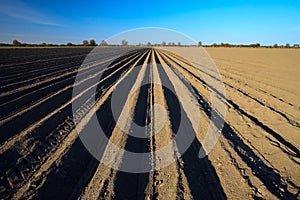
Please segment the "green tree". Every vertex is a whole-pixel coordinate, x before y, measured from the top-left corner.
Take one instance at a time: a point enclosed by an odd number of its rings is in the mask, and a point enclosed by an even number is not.
[[[67,46],[72,46],[73,45],[70,41],[69,43],[68,41]]]
[[[166,46],[166,42],[164,40],[161,44],[162,46]]]
[[[15,46],[21,45],[21,43],[17,40],[13,40],[12,44]]]
[[[290,44],[288,43],[286,43],[285,47],[288,48],[290,48]]]
[[[89,44],[87,40],[83,40],[82,44],[85,46],[88,46]]]
[[[128,45],[128,41],[124,40],[122,40],[121,43],[122,46],[127,46]]]
[[[93,39],[91,39],[89,44],[92,46],[96,46],[97,45],[95,40]]]
[[[200,40],[198,43],[198,46],[202,46],[202,42]]]
[[[278,46],[278,44],[276,43],[272,46],[275,48],[279,47]]]

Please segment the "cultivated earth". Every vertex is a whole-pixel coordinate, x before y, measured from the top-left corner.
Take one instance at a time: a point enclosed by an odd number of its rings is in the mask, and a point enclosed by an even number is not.
[[[184,52],[196,57],[196,47],[137,48],[133,47],[102,47],[94,50],[87,48],[4,48],[0,50],[0,199],[187,199],[300,199],[300,193],[300,53],[300,49],[234,48],[205,48],[218,67],[219,72],[204,65],[196,66],[181,56]],[[81,132],[92,133],[89,125],[93,114],[95,114],[108,140],[118,148],[137,153],[149,152],[149,157],[136,163],[142,166],[147,162],[153,171],[142,173],[131,173],[118,170],[124,163],[124,153],[114,151],[112,145],[102,144],[104,149],[99,160],[92,156],[79,137]],[[117,119],[113,116],[111,105],[112,94],[134,71],[138,71],[133,80],[127,84],[129,90],[136,88],[131,95],[119,100],[120,105],[128,104],[133,121],[127,120],[122,109]],[[223,127],[213,124],[218,130],[220,137],[211,152],[201,160],[198,155],[207,132],[212,117],[224,120]],[[188,138],[192,134],[196,137],[183,155],[178,156],[179,146],[173,139],[178,131],[180,118],[188,120],[183,129]],[[129,132],[134,123],[149,127],[145,131],[146,138],[134,137],[116,125],[120,122],[124,124]],[[211,107],[211,91],[226,105],[226,115],[222,115]],[[172,144],[164,150],[167,160],[179,156],[177,160],[162,168],[156,168],[162,159],[157,151],[168,144]],[[207,82],[203,76],[224,84],[225,94],[220,94],[217,88]],[[73,87],[81,88],[80,92],[73,94]],[[104,159],[112,164],[112,168],[103,163]],[[170,85],[169,91],[159,83]],[[150,83],[140,88],[143,81]],[[155,104],[161,105],[158,109],[153,109]],[[196,115],[195,109],[199,110],[200,116]],[[83,62],[88,54],[90,59]],[[195,126],[197,120],[201,122]]]

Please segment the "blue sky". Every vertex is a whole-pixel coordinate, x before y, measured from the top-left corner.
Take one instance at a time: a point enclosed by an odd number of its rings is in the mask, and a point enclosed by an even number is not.
[[[88,1],[75,1],[52,0],[48,1],[38,0],[0,0],[0,43],[11,43],[13,39],[17,39],[22,42],[31,43],[65,43],[69,42],[76,43],[82,43],[82,39],[94,39],[98,42],[120,32],[135,28],[148,27],[159,27],[171,29],[181,32],[191,37],[196,41],[203,41],[204,44],[227,42],[237,44],[241,43],[282,44],[288,43],[292,44],[296,43],[300,43],[300,22],[299,17],[300,1],[294,0],[277,1],[273,0],[240,1],[236,0],[216,1],[209,0],[203,1],[199,0],[193,1],[165,1],[161,0],[143,1],[134,1],[130,0],[124,1],[102,1],[98,0]]]

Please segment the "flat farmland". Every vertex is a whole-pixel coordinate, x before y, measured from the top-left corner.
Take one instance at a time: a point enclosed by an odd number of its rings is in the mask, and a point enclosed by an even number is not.
[[[0,49],[0,127],[0,199],[186,199],[300,199],[300,81],[300,49],[238,48],[205,48],[218,67],[221,79],[217,78],[218,72],[203,65],[196,67],[181,56],[182,51],[197,55],[194,47],[140,48],[133,47],[102,47],[97,49],[85,48],[36,48]],[[100,162],[90,154],[78,135],[82,132],[90,133],[95,130],[88,128],[94,113],[110,142],[121,149],[137,153],[150,153],[144,160],[138,161],[141,166],[148,166],[153,169],[148,172],[133,173],[116,170],[126,163],[125,153],[115,151],[109,143],[102,144],[104,150],[100,156]],[[198,157],[213,111],[216,118],[224,120],[224,126],[219,130],[221,136],[211,152],[203,158]],[[226,95],[216,95],[227,107],[227,116],[218,115],[218,110],[213,110],[209,92],[218,90],[204,80],[204,75],[224,84]],[[124,118],[125,109],[121,110],[116,120],[111,110],[113,93],[119,89],[125,81],[128,92],[133,91],[132,95],[118,101],[121,107],[128,104],[133,121]],[[181,147],[173,140],[179,128],[178,119],[185,119],[184,132],[187,139],[195,135],[191,144],[181,156],[177,156]],[[148,137],[142,138],[134,137],[118,127],[117,123],[123,124],[130,133],[134,128],[133,123],[148,127],[144,132]],[[162,168],[157,168],[162,159],[157,151],[165,147],[170,144],[164,151],[167,160],[178,157],[175,161]],[[153,106],[157,104],[167,111],[165,113]],[[74,86],[80,88],[80,93],[73,94]],[[199,117],[202,126],[194,126]],[[169,85],[173,93],[160,84]],[[195,109],[199,110],[201,116],[195,115]],[[114,167],[106,166],[105,162],[111,163]],[[141,87],[143,82],[150,83]],[[80,131],[74,127],[81,127]]]
[[[233,102],[230,106],[225,120],[240,134],[240,138],[246,146],[252,149],[251,153],[245,149],[245,157],[242,156],[242,149],[238,146],[231,146],[236,150],[230,149],[230,145],[222,142],[223,138],[220,141],[220,148],[227,149],[225,150],[231,159],[231,165],[238,169],[240,175],[245,179],[240,182],[232,176],[225,176],[224,180],[224,185],[228,185],[233,195],[244,193],[249,193],[249,189],[259,194],[268,199],[283,198],[279,195],[284,191],[288,191],[296,196],[290,198],[299,198],[300,169],[299,165],[300,131],[299,127],[300,113],[300,84],[299,79],[300,71],[299,56],[300,54],[299,49],[278,49],[256,48],[207,48],[207,50],[217,65],[226,88],[226,94],[229,102]],[[212,160],[221,159],[217,152],[212,151]],[[247,190],[243,192],[243,186],[244,182],[249,186]],[[224,167],[220,167],[221,174],[223,173]],[[268,196],[269,191],[273,194]],[[276,178],[278,182],[276,185]]]

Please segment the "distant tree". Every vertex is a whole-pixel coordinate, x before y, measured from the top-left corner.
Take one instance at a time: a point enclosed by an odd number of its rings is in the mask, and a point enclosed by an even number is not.
[[[166,46],[166,42],[164,40],[161,44],[162,46]]]
[[[67,46],[73,46],[73,45],[70,41],[69,43],[68,41]]]
[[[200,40],[198,43],[198,46],[202,46],[202,42]]]
[[[121,43],[122,46],[127,46],[128,45],[128,41],[124,40],[122,40]]]
[[[89,43],[91,46],[96,46],[97,45],[95,40],[93,39],[91,39]]]
[[[44,42],[39,45],[41,46],[49,46]]]
[[[217,47],[218,45],[215,43],[212,44],[213,47]]]
[[[278,44],[276,43],[272,46],[275,48],[279,47],[278,46]]]
[[[178,42],[177,45],[180,46],[181,46],[181,42]]]
[[[5,43],[0,43],[0,46],[9,46],[9,44]]]
[[[170,42],[169,41],[168,46],[176,46],[175,42]]]
[[[288,43],[286,43],[285,47],[288,48],[290,48],[290,44]]]
[[[21,45],[21,43],[17,40],[13,40],[12,44],[15,46]]]
[[[257,44],[251,44],[248,46],[252,47],[256,48],[254,47],[260,47],[260,43],[255,43]]]
[[[85,46],[88,46],[89,44],[87,40],[83,40],[82,44]]]
[[[102,40],[100,44],[100,46],[107,46],[109,44],[104,40]]]
[[[147,46],[151,46],[151,42],[147,42],[146,46],[147,44]]]

